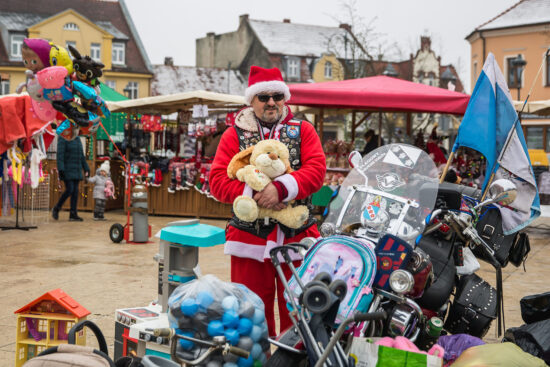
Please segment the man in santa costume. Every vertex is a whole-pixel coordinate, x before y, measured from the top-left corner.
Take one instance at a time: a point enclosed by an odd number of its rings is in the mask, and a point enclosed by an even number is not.
[[[211,193],[219,200],[226,203],[231,203],[240,195],[252,196],[259,206],[279,210],[283,209],[291,199],[302,204],[322,186],[326,169],[326,161],[320,140],[313,126],[307,121],[294,120],[290,109],[284,103],[290,99],[289,87],[284,83],[280,70],[276,68],[268,69],[252,66],[250,70],[248,87],[245,92],[246,101],[250,106],[240,110],[235,119],[235,126],[226,130],[220,141],[210,173]],[[315,219],[311,215],[305,225],[297,229],[291,229],[271,220],[259,219],[253,223],[241,221],[234,216],[227,226],[226,235],[225,254],[231,255],[231,281],[243,284],[260,296],[264,303],[269,335],[276,336],[274,316],[274,298],[277,293],[281,331],[291,325],[283,293],[283,287],[269,258],[269,251],[274,247],[293,242],[298,242],[305,237],[319,237]],[[289,149],[291,166],[294,171],[277,178],[260,192],[254,192],[247,184],[228,177],[227,167],[234,155],[263,139],[275,139],[284,143]],[[288,268],[283,268],[288,279],[291,275]]]

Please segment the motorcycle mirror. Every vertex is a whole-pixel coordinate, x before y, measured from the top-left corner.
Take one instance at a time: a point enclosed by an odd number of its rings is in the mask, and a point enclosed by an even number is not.
[[[514,183],[507,179],[500,179],[493,182],[489,188],[489,199],[486,200],[475,206],[474,209],[477,209],[493,203],[497,203],[500,205],[508,205],[513,202],[516,198],[517,194],[517,189]]]
[[[492,183],[489,189],[489,194],[494,203],[495,202],[501,205],[508,205],[512,203],[516,199],[517,193],[517,189],[514,183],[507,179],[499,179]]]
[[[352,151],[349,155],[348,157],[348,161],[350,165],[351,168],[355,168],[359,166],[361,164],[362,160],[362,156],[360,152],[356,151]]]

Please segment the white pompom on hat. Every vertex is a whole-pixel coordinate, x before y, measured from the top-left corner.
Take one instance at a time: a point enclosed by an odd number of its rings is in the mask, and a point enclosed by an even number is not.
[[[285,102],[289,100],[291,96],[289,88],[284,81],[281,73],[278,68],[274,68],[268,69],[256,66],[251,66],[248,83],[248,87],[245,91],[245,100],[250,105],[255,95],[266,93],[282,93],[285,97]]]
[[[98,169],[99,170],[101,170],[107,173],[108,174],[110,174],[110,162],[107,160],[102,163]]]

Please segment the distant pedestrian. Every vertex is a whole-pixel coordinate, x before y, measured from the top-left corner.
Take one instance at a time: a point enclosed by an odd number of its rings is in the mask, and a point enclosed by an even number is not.
[[[53,219],[58,220],[60,210],[66,199],[70,197],[70,212],[69,221],[84,221],[77,213],[78,191],[79,182],[83,179],[82,171],[84,171],[86,176],[89,176],[90,169],[87,163],[80,138],[69,141],[59,136],[57,146],[57,168],[59,175],[59,179],[64,181],[65,186],[65,190],[52,210],[52,215]]]
[[[366,144],[362,152],[363,157],[364,156],[379,147],[383,145],[385,145],[384,139],[375,134],[374,130],[370,129],[364,134],[364,138],[366,142]],[[379,145],[379,141],[380,139],[380,143]]]
[[[109,180],[110,170],[110,165],[109,161],[104,161],[97,170],[96,175],[87,179],[87,181],[94,184],[93,194],[94,202],[95,200],[93,219],[96,220],[105,220],[104,215],[106,201],[107,197],[105,191],[106,185]]]

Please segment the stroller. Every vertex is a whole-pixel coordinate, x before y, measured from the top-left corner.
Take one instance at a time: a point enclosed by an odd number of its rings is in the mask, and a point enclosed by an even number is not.
[[[289,314],[293,326],[285,331],[275,340],[269,341],[278,347],[265,366],[271,367],[300,365],[306,361],[312,366],[316,364],[332,366],[355,366],[354,360],[347,356],[342,346],[338,342],[350,323],[384,318],[383,313],[365,314],[373,297],[371,288],[376,272],[376,255],[369,244],[359,239],[342,236],[334,236],[320,240],[310,248],[301,242],[273,248],[270,252],[270,256],[285,289],[285,295],[288,302]],[[297,270],[293,265],[290,252],[306,252],[303,263]],[[293,275],[288,283],[281,268],[281,260],[288,265]],[[341,325],[336,334],[334,331],[337,324]]]

